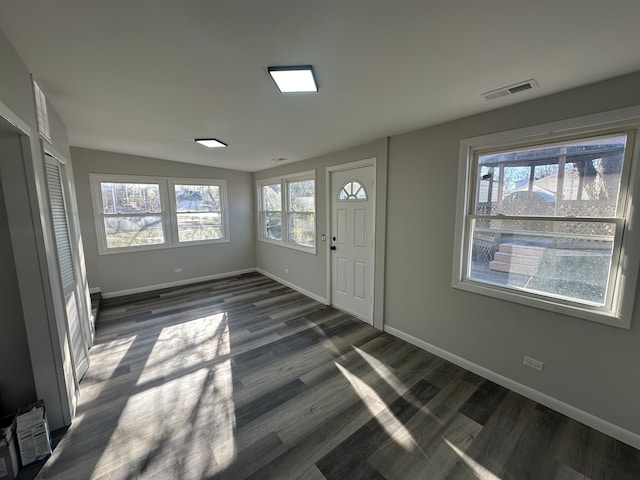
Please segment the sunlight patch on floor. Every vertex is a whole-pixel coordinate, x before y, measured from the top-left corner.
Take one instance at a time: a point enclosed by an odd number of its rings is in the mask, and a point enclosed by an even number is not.
[[[142,372],[120,415],[110,440],[93,471],[112,471],[137,465],[138,471],[149,478],[166,478],[199,479],[228,467],[236,458],[235,427],[235,407],[233,399],[233,381],[229,340],[229,330],[224,313],[204,317],[163,328]]]
[[[411,434],[389,409],[385,403],[375,391],[372,387],[338,363],[334,362],[338,369],[350,383],[358,395],[365,404],[370,412],[376,419],[392,439],[407,451],[411,451],[415,449],[417,445]]]
[[[356,346],[352,346],[360,355],[383,380],[399,395],[419,409],[425,414],[431,416],[440,423],[442,423],[429,409],[414,397],[406,386],[393,372],[387,365],[365,351]]]
[[[156,381],[166,379],[169,374],[197,369],[202,367],[203,362],[214,363],[226,360],[230,353],[229,334],[226,324],[226,314],[221,313],[202,317],[165,327],[161,331],[148,358],[146,358],[144,368],[139,377],[137,384],[141,386],[145,384],[152,384]]]
[[[404,384],[393,372],[387,365],[365,351],[356,346],[352,346],[356,351],[371,367],[382,379],[386,381],[389,386],[394,389],[398,395],[402,396],[406,394],[407,388]]]
[[[445,443],[454,451],[471,470],[475,476],[479,479],[484,480],[502,480],[486,468],[477,462],[468,455],[453,444],[448,440],[444,439]]]
[[[333,340],[329,338],[325,332],[319,327],[311,322],[307,321],[309,325],[309,330],[318,335],[320,345],[332,352],[335,356],[340,356],[342,353],[340,349],[335,345]]]

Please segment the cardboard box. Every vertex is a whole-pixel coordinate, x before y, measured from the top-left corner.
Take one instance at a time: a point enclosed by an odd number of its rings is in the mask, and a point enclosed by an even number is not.
[[[18,455],[15,439],[15,432],[16,426],[15,415],[0,419],[0,480],[13,480],[17,475],[19,470]]]
[[[23,467],[46,458],[52,453],[50,434],[45,411],[44,401],[40,400],[20,410],[16,421],[16,432],[19,447],[21,463]]]

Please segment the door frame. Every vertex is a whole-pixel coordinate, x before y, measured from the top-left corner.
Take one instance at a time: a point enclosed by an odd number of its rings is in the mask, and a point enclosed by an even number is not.
[[[37,131],[24,121],[10,108],[0,100],[0,117],[15,128],[20,146],[15,158],[21,160],[6,165],[4,182],[17,182],[26,187],[19,198],[6,197],[8,221],[26,230],[26,240],[10,230],[27,339],[31,361],[36,394],[47,402],[47,415],[50,427],[54,429],[71,424],[75,411],[75,399],[68,390],[72,381],[66,373],[67,362],[65,358],[66,338],[63,327],[62,303],[57,294],[59,286],[56,277],[57,267],[51,262],[51,253],[55,247],[51,240],[51,234],[47,221],[48,199],[43,198],[44,179],[44,152],[43,143]],[[34,295],[28,295],[34,289],[38,292]]]
[[[88,351],[93,345],[95,333],[95,320],[92,315],[90,295],[88,283],[82,279],[86,278],[86,266],[83,260],[84,254],[79,243],[72,240],[81,238],[81,234],[75,190],[69,187],[75,184],[72,168],[67,158],[57,151],[50,145],[44,144],[45,158],[49,156],[58,162],[62,189],[65,200],[65,210],[69,235],[71,242],[71,249],[75,278],[76,278],[75,289],[76,298],[82,321],[86,347]]]
[[[57,261],[57,279],[60,283],[63,297],[66,333],[69,344],[69,354],[73,368],[73,374],[75,382],[76,403],[79,396],[79,383],[88,369],[90,364],[89,349],[91,345],[90,312],[83,297],[79,292],[80,276],[75,248],[77,244],[74,240],[74,232],[71,222],[70,202],[68,190],[68,182],[66,174],[66,160],[52,155],[45,146],[44,164],[45,168],[45,185],[49,208],[49,218],[52,228],[52,239],[56,247],[53,254]],[[59,184],[61,190],[67,236],[71,263],[74,279],[73,285],[69,290],[63,281],[58,246],[59,239],[57,235],[53,215],[49,177],[47,169],[48,164],[57,169]],[[84,358],[80,359],[76,357],[71,330],[71,320],[69,314],[69,297],[73,297],[84,354]],[[84,361],[83,373],[78,374],[78,369]]]
[[[372,300],[373,306],[372,312],[371,325],[378,329],[382,330],[383,326],[381,319],[382,315],[377,309],[379,302],[377,302],[377,297],[380,293],[378,286],[379,281],[377,274],[379,270],[377,263],[377,249],[378,245],[377,232],[377,203],[378,199],[377,166],[378,162],[376,157],[370,157],[362,160],[325,167],[326,203],[326,230],[328,237],[325,243],[326,247],[326,298],[329,305],[332,305],[332,256],[329,249],[332,229],[333,212],[332,177],[332,173],[366,167],[373,167],[373,197],[371,202],[373,225],[372,224],[373,238],[373,256],[372,260],[373,282]]]

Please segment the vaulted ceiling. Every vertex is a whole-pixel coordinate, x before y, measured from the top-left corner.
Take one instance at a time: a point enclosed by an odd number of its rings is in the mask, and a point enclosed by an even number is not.
[[[640,70],[638,0],[537,0],[533,2],[458,0],[240,0],[234,1],[204,0],[3,0],[0,4],[0,27],[46,93],[51,105],[66,124],[71,145],[255,172],[273,166],[274,157],[293,162],[385,137]],[[313,64],[320,88],[318,94],[279,94],[266,71],[269,65]],[[487,102],[481,93],[534,77],[540,88]],[[225,149],[208,149],[193,142],[196,137],[215,137],[230,145]]]

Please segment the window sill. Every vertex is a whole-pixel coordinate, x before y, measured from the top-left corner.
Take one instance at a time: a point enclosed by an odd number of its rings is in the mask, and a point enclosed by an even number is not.
[[[217,239],[215,240],[211,240],[188,242],[182,242],[175,244],[163,244],[149,245],[130,247],[112,248],[110,249],[98,248],[98,255],[111,255],[115,254],[139,252],[147,251],[190,247],[194,246],[213,245],[217,244],[230,243],[230,239]]]
[[[301,246],[294,244],[286,243],[279,241],[274,241],[262,238],[258,238],[257,241],[263,243],[294,250],[300,251],[308,254],[317,255],[317,247],[309,247]]]
[[[626,322],[611,311],[603,310],[590,309],[554,301],[548,297],[536,297],[535,294],[523,293],[500,287],[466,280],[460,280],[452,282],[452,287],[464,291],[524,305],[531,307],[611,326],[624,329],[630,329],[630,322]]]

